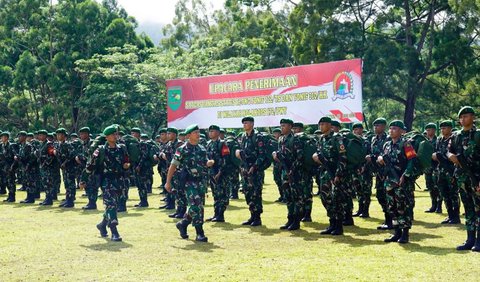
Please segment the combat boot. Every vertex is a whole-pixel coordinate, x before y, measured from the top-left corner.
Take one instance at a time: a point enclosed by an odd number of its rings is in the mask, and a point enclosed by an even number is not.
[[[95,201],[89,199],[89,201],[86,206],[82,207],[83,210],[93,210],[97,209],[97,206]]]
[[[452,214],[448,223],[451,224],[459,224],[461,223],[460,216],[459,208],[457,207],[453,208],[452,207],[451,212]]]
[[[431,201],[432,203],[430,208],[424,211],[427,213],[431,213],[435,212],[435,211],[437,207],[437,201],[436,199],[432,199]]]
[[[254,213],[252,212],[250,212],[251,214],[250,218],[246,221],[242,222],[242,225],[251,225],[254,220]]]
[[[283,230],[288,229],[288,228],[293,222],[293,215],[288,215],[287,218],[288,219],[286,223],[284,225],[280,226],[280,229]]]
[[[409,228],[403,228],[401,237],[400,238],[397,242],[401,244],[405,244],[409,242]]]
[[[456,247],[457,252],[458,251],[467,250],[471,250],[474,246],[476,241],[475,238],[475,231],[471,231],[467,230],[467,239],[463,245],[460,245]]]
[[[331,235],[337,236],[338,235],[343,235],[344,230],[343,229],[343,223],[342,225],[343,220],[336,219],[336,223],[335,228],[331,233]]]
[[[50,195],[47,195],[43,202],[42,202],[38,205],[47,206],[53,205],[53,203],[52,199]]]
[[[313,211],[309,210],[305,210],[305,212],[303,218],[300,220],[303,222],[312,222],[311,213]]]
[[[232,193],[230,197],[230,199],[239,199],[238,192],[239,191],[232,191]]]
[[[34,198],[36,199],[40,199],[40,192],[36,192],[35,194],[34,192]]]
[[[440,223],[443,224],[447,224],[449,223],[452,216],[452,209],[449,207],[447,207],[447,217]]]
[[[0,188],[0,195],[3,195],[7,193],[6,188]]]
[[[364,209],[363,208],[364,204],[363,206],[363,203],[359,203],[359,207],[358,211],[352,214],[353,217],[358,217],[362,214]]]
[[[214,215],[211,217],[206,219],[207,222],[213,221],[218,215],[219,211],[218,207],[214,209]]]
[[[100,223],[96,225],[97,229],[99,230],[101,238],[102,237],[108,237],[107,226],[108,221],[104,218]]]
[[[5,202],[11,203],[15,202],[15,194],[9,193],[8,198],[2,201]]]
[[[367,218],[371,217],[369,215],[369,207],[370,203],[368,202],[364,204],[363,207],[362,213],[358,216],[360,217],[363,218]]]
[[[182,219],[182,220],[176,223],[176,228],[179,230],[181,238],[184,239],[188,239],[187,228],[190,223],[190,221],[186,219]]]
[[[260,212],[254,212],[254,215],[252,223],[250,225],[255,227],[256,226],[260,226],[262,223],[261,219],[261,215]]]
[[[223,208],[219,208],[218,211],[217,217],[216,215],[215,218],[212,219],[212,222],[225,222],[224,215],[225,209]]]
[[[329,227],[326,227],[328,228],[320,232],[320,234],[324,235],[331,234],[336,228],[336,224],[337,224],[335,219],[330,218],[330,220],[329,218],[330,223]]]
[[[391,214],[385,213],[385,222],[381,225],[377,227],[377,230],[388,230],[393,229],[392,220],[392,219],[390,215]]]
[[[203,226],[201,225],[199,226],[195,226],[196,231],[197,235],[195,241],[204,242],[208,242],[208,238],[204,236]]]
[[[347,212],[345,216],[345,219],[343,220],[343,224],[341,225],[346,226],[352,226],[354,225],[354,221],[351,213],[349,212]]]
[[[179,208],[179,211],[175,217],[175,218],[180,219],[182,219],[184,216],[186,212],[186,207],[183,207]]]
[[[443,212],[442,207],[443,201],[441,200],[440,199],[437,203],[436,210],[435,208],[435,213],[441,213]]]
[[[141,208],[148,207],[149,205],[147,201],[140,201],[138,204],[134,205],[134,207]]]
[[[73,202],[72,198],[69,198],[62,206],[62,207],[67,208],[73,208],[74,206],[74,200]]]
[[[27,191],[27,198],[25,200],[21,201],[20,202],[20,203],[27,204],[34,203],[35,201],[34,194],[32,193],[28,193]]]
[[[292,231],[300,229],[300,227],[301,215],[297,214],[296,213],[293,217],[293,221],[291,225],[287,228],[290,231]]]
[[[112,220],[108,225],[108,226],[110,229],[112,234],[111,239],[111,241],[122,241],[122,239],[119,233],[118,232],[117,228],[118,224],[118,221],[115,219],[116,220]]]
[[[388,243],[391,242],[397,242],[402,236],[402,231],[399,227],[395,227],[395,231],[394,235],[393,235],[390,237],[386,239],[384,239],[384,242]]]
[[[476,238],[475,243],[471,250],[475,252],[480,252],[480,229],[478,229],[476,233]]]

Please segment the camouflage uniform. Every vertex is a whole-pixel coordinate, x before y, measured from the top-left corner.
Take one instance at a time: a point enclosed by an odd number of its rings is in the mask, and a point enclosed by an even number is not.
[[[43,191],[45,191],[46,195],[43,205],[51,205],[55,194],[55,172],[59,166],[58,161],[54,154],[54,143],[49,141],[45,141],[40,143],[40,146],[37,152],[37,156],[39,159],[40,168],[41,186]]]
[[[353,173],[353,183],[355,192],[358,198],[359,208],[358,213],[357,211],[356,216],[365,217],[369,217],[369,208],[371,200],[373,180],[372,177],[372,164],[365,162]],[[371,154],[371,143],[369,138],[364,138],[364,145],[368,156]]]
[[[11,143],[8,141],[0,145],[0,190],[8,189],[8,198],[4,201],[11,202],[15,202],[16,187],[15,182],[15,162],[14,157],[17,153]]]
[[[140,203],[135,206],[142,207],[148,207],[148,194],[149,188],[151,191],[153,170],[152,171],[153,163],[150,147],[151,145],[146,141],[141,141],[139,144],[140,154],[140,158],[135,169],[136,171],[136,176],[138,192],[140,200]]]
[[[35,148],[29,141],[19,145],[18,160],[19,164],[25,172],[24,177],[23,184],[26,189],[27,194],[27,198],[30,202],[34,202],[34,197],[37,192],[37,186],[39,174],[39,170],[37,158],[35,156]]]
[[[281,163],[277,162],[274,162],[273,165],[273,177],[274,181],[277,186],[279,193],[279,197],[277,201],[275,202],[283,202],[285,201],[285,197],[282,185],[282,170]]]
[[[228,181],[226,169],[227,162],[227,158],[231,155],[228,147],[223,140],[217,139],[216,141],[210,140],[207,144],[207,153],[208,159],[215,161],[214,165],[209,169],[209,181],[212,191],[214,199],[214,206],[215,214],[212,219],[214,221],[223,221],[223,215],[229,204]],[[214,177],[218,174],[220,174],[216,182]]]
[[[178,171],[173,175],[172,184],[172,193],[169,193],[166,195],[167,199],[166,201],[168,206],[167,209],[174,209],[176,204],[177,208],[176,213],[180,215],[184,214],[187,208],[187,204],[188,198],[184,187],[183,186],[183,182],[179,181],[179,175]],[[178,148],[184,144],[177,139],[173,141],[169,141],[166,146],[164,153],[165,153],[167,159],[167,163],[171,163]]]
[[[159,158],[159,160],[157,168],[158,172],[161,177],[161,185],[160,187],[165,195],[166,191],[164,189],[166,181],[167,176],[168,164],[166,161],[161,158]],[[159,143],[158,148],[158,157],[163,151],[164,153],[167,143]]]
[[[225,172],[225,181],[229,199],[238,199],[238,193],[240,181],[239,180],[240,167],[234,163],[231,159],[227,157],[226,166],[224,170]],[[226,136],[225,143],[229,148],[230,154],[235,153],[235,151],[239,146],[238,142],[234,137],[230,137]]]
[[[76,189],[76,163],[75,158],[77,154],[73,146],[70,142],[64,141],[66,142],[57,142],[57,157],[61,168],[64,185],[66,192],[66,205],[72,207],[75,199]]]
[[[431,168],[427,169],[424,173],[425,174],[426,186],[429,192],[432,204],[431,208],[426,212],[434,212],[441,213],[442,205],[443,200],[437,185],[438,174],[436,172],[437,163],[432,160],[432,164]],[[437,143],[437,137],[435,136],[428,141],[431,143],[433,148],[435,148]]]

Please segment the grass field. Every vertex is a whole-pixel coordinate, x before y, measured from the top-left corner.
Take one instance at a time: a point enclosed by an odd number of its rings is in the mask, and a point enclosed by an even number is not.
[[[318,234],[327,224],[328,220],[319,199],[314,199],[313,223],[302,224],[302,230],[292,232],[278,230],[285,221],[287,206],[273,202],[278,196],[269,171],[264,188],[264,202],[263,227],[244,227],[240,223],[250,216],[243,197],[239,200],[233,200],[226,214],[227,223],[205,223],[205,231],[210,243],[197,243],[193,241],[194,229],[189,226],[190,240],[180,239],[173,219],[166,217],[170,212],[159,210],[160,200],[158,188],[149,198],[150,208],[142,209],[132,208],[138,201],[137,189],[130,189],[129,211],[120,215],[119,230],[124,242],[112,242],[99,236],[94,224],[100,222],[103,206],[99,200],[99,211],[81,211],[86,199],[78,196],[75,209],[0,203],[0,281],[31,281],[35,280],[66,281],[78,280],[85,281],[156,281],[163,280],[174,281],[201,280],[256,281],[284,280],[289,281],[378,280],[459,281],[477,281],[480,257],[478,253],[456,251],[455,246],[465,240],[463,225],[445,226],[439,224],[446,214],[427,214],[423,212],[429,205],[428,191],[416,191],[415,223],[411,231],[411,243],[404,245],[383,242],[389,233],[375,230],[383,218],[378,203],[373,198],[370,219],[355,219],[355,226],[345,228],[345,235],[336,237]],[[207,198],[206,218],[212,214],[212,195]],[[24,192],[17,192],[17,202],[25,197]],[[160,179],[156,174],[154,187],[158,187]],[[424,187],[422,178],[418,183]]]

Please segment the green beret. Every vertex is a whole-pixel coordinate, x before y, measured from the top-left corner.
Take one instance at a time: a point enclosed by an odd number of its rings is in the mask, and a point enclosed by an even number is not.
[[[55,138],[54,137],[55,133],[53,132],[49,133],[47,133],[47,137]]]
[[[295,122],[294,124],[293,122],[293,127],[304,128],[304,124],[301,122]]]
[[[193,124],[189,126],[185,129],[185,134],[189,134],[193,132],[194,131],[199,130],[199,128],[197,124]]]
[[[173,133],[178,134],[178,129],[175,127],[168,127],[166,132],[169,133]]]
[[[222,133],[225,134],[226,133],[225,129],[221,128],[219,129],[221,130],[219,130],[222,135]]]
[[[357,122],[353,124],[352,129],[361,128],[363,129],[363,124],[361,122]]]
[[[210,125],[209,128],[209,130],[215,130],[220,131],[220,127],[217,125]]]
[[[318,134],[322,134],[321,130],[317,130],[319,129],[315,130],[314,134],[317,135]]]
[[[280,120],[280,124],[288,124],[293,125],[293,120],[286,118],[284,118]]]
[[[130,131],[133,132],[135,132],[140,134],[141,133],[141,129],[137,127],[132,128]]]
[[[167,133],[167,128],[161,128],[159,131],[160,134],[165,133]]]
[[[71,133],[70,136],[71,137],[77,137],[79,136],[75,133]]]
[[[160,138],[160,135],[156,135],[155,138],[156,139]]]
[[[4,131],[0,133],[0,137],[6,136],[9,137],[10,135],[11,134],[7,131]]]
[[[436,124],[432,123],[428,123],[425,127],[425,129],[430,129],[428,128],[435,129],[436,131],[437,127]]]
[[[332,126],[342,127],[341,126],[341,125],[338,121],[334,120],[331,121]]]
[[[149,138],[147,134],[141,134],[141,138]]]
[[[83,127],[78,131],[81,132],[85,132],[90,133],[90,128],[88,127]]]
[[[401,129],[405,129],[405,126],[403,122],[399,120],[395,120],[391,122],[390,121],[389,127],[395,126],[401,128]]]
[[[124,131],[122,130],[121,130],[117,132],[120,134],[118,135],[122,136],[126,135]]]
[[[351,131],[349,129],[345,128],[343,129],[342,129],[338,132],[343,133],[350,133]]]
[[[374,120],[373,125],[377,125],[381,124],[386,125],[387,123],[387,122],[385,118],[376,118],[378,119]]]
[[[56,131],[56,133],[60,133],[66,135],[67,135],[67,132],[65,128],[58,128]]]
[[[326,116],[322,117],[321,117],[318,123],[330,123],[331,125],[332,121],[331,118]]]
[[[449,120],[444,120],[446,121],[443,121],[440,123],[440,127],[449,127],[453,128],[453,122]]]
[[[27,136],[27,132],[25,131],[22,131],[18,132],[17,136]]]
[[[111,126],[106,127],[103,132],[103,135],[107,136],[113,134],[117,132],[117,127],[113,125],[109,125]]]
[[[34,137],[34,133],[30,132],[28,132],[27,135],[27,137]]]
[[[181,133],[180,131],[178,135],[181,136],[185,136],[186,135],[185,131],[181,131]]]
[[[275,132],[281,133],[281,129],[280,128],[276,128],[272,130],[272,133],[277,133]]]
[[[470,106],[465,106],[461,108],[458,113],[458,117],[459,117],[464,114],[468,114],[469,113],[475,115],[475,113],[474,109]]]
[[[246,116],[244,117],[243,117],[241,121],[242,121],[242,123],[246,121],[254,122],[254,120],[253,116]]]
[[[48,132],[45,130],[41,130],[37,131],[37,134],[48,135]]]
[[[235,137],[236,135],[234,131],[229,131],[226,133],[228,137],[229,136]]]

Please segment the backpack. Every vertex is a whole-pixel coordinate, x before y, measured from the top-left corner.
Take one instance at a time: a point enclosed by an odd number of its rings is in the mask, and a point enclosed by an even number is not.
[[[318,166],[318,164],[314,162],[312,157],[317,151],[317,141],[315,136],[306,134],[305,132],[301,132],[294,135],[294,138],[297,138],[301,140],[302,144],[304,144],[303,153],[303,168],[307,171],[311,171],[312,167]],[[290,148],[294,144],[289,144]],[[293,137],[292,139],[291,143],[293,143]]]
[[[365,162],[365,158],[367,154],[367,151],[365,147],[364,142],[365,142],[363,138],[352,133],[348,132],[340,135],[344,138],[345,148],[346,148],[347,164],[347,168],[353,168],[357,167]]]
[[[411,143],[415,150],[417,157],[418,162],[415,162],[415,165],[418,170],[419,174],[423,173],[423,172],[431,167],[432,156],[434,149],[431,143],[422,133],[415,131],[411,131],[404,136],[407,141]]]
[[[253,143],[257,143],[257,138],[259,138],[263,141],[265,148],[266,153],[265,151],[266,156],[262,164],[259,165],[258,169],[263,171],[264,170],[268,169],[271,165],[273,161],[273,158],[272,153],[278,149],[278,141],[272,136],[267,133],[263,132],[254,132],[253,139]],[[245,137],[246,133],[243,133],[242,137]]]
[[[123,136],[123,140],[125,141],[125,145],[127,149],[130,160],[131,161],[135,163],[137,163],[139,161],[141,153],[140,152],[139,146],[139,142],[136,138],[131,135],[128,134]]]
[[[240,148],[239,144],[238,143],[234,137],[227,137],[224,141],[230,151],[230,155],[227,159],[227,165],[231,165],[235,167],[240,167],[242,161],[238,158],[237,158],[235,154],[236,150]]]

